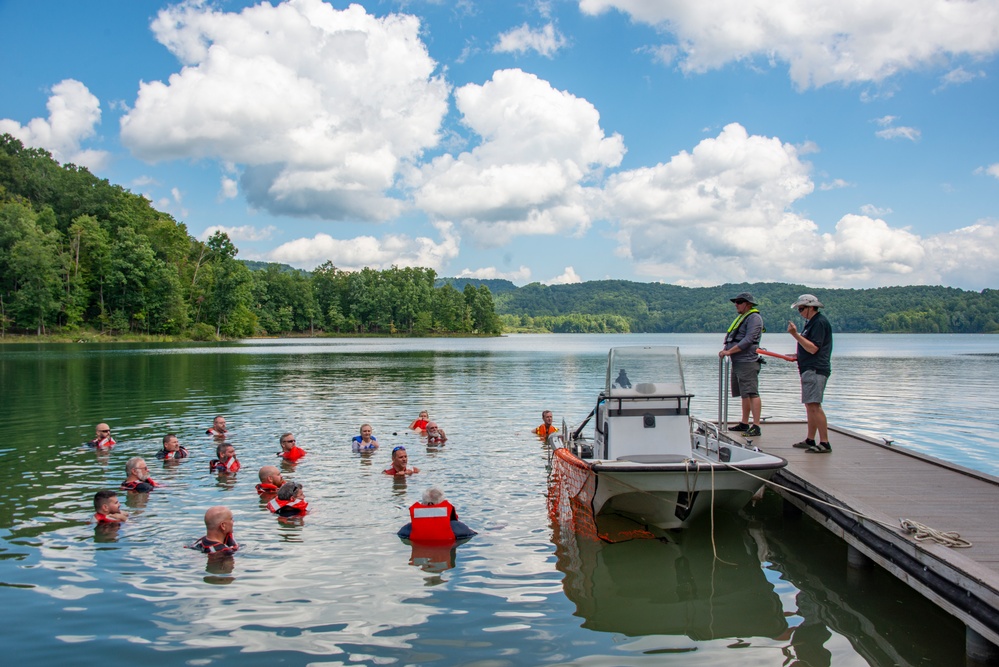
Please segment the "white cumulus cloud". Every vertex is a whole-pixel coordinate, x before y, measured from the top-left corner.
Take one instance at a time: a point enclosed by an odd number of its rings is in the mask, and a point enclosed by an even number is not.
[[[988,1],[920,0],[836,0],[666,0],[578,0],[582,12],[595,15],[614,8],[629,15],[633,20],[652,25],[672,37],[665,48],[686,72],[703,72],[736,61],[752,61],[766,64],[780,61],[788,64],[791,79],[800,88],[819,87],[830,83],[879,82],[893,74],[958,58],[989,57],[999,50],[999,3]]]
[[[566,39],[555,27],[551,22],[539,29],[533,29],[525,24],[499,35],[498,41],[493,50],[499,53],[525,53],[529,51],[534,51],[545,57],[551,57],[566,44]]]
[[[274,225],[270,225],[262,229],[259,229],[251,225],[231,226],[213,225],[204,230],[198,237],[201,241],[205,241],[219,231],[226,233],[232,242],[243,241],[260,241],[272,238],[277,229]]]
[[[838,178],[831,181],[820,184],[819,189],[822,191],[828,191],[850,187],[851,187],[851,183],[841,178]]]
[[[83,83],[73,79],[65,79],[52,87],[50,96],[47,102],[48,118],[34,118],[24,125],[10,119],[0,119],[0,134],[7,133],[18,139],[26,146],[43,148],[52,153],[53,158],[63,163],[72,163],[92,170],[99,170],[108,164],[109,156],[106,151],[81,148],[81,142],[94,136],[101,119],[100,102]]]
[[[510,271],[502,271],[494,267],[485,267],[473,270],[467,268],[460,271],[455,277],[462,278],[489,279],[504,279],[514,282],[526,283],[530,280],[532,273],[529,267],[521,265],[518,269]]]
[[[597,192],[586,182],[599,176],[602,169],[619,165],[625,151],[621,136],[606,137],[599,123],[599,114],[590,102],[554,88],[546,81],[517,69],[496,71],[492,79],[483,85],[469,84],[458,89],[454,96],[463,121],[482,141],[468,153],[441,155],[412,176],[415,204],[436,218],[456,221],[469,236],[482,246],[501,245],[516,235],[582,233],[591,223],[592,198]]]
[[[893,127],[888,127],[884,129],[876,131],[875,135],[883,139],[906,139],[912,141],[917,141],[921,135],[921,131],[915,128],[904,126],[895,126]]]
[[[567,266],[563,273],[545,282],[545,284],[554,284],[558,285],[563,284],[572,284],[581,283],[582,281],[581,277],[577,274],[572,266]]]
[[[831,232],[822,232],[818,224],[795,211],[795,206],[813,191],[809,165],[801,160],[796,148],[775,138],[749,135],[740,124],[730,124],[716,137],[703,140],[689,152],[684,151],[653,167],[624,171],[606,179],[603,219],[616,226],[617,256],[650,279],[674,284],[711,285],[727,282],[756,281],[792,282],[833,287],[864,287],[906,284],[995,285],[999,278],[999,223],[987,219],[966,228],[923,237],[904,227],[893,227],[878,216],[891,213],[891,208],[863,205],[860,214],[842,215]]]
[[[324,233],[320,233],[311,238],[299,238],[281,245],[269,253],[267,259],[310,270],[327,261],[331,261],[340,269],[352,271],[368,267],[381,270],[388,269],[394,265],[401,267],[429,267],[439,272],[459,254],[460,240],[449,223],[436,223],[436,227],[442,238],[438,241],[425,237],[412,237],[405,235],[389,234],[382,237],[362,236],[350,239],[338,239]]]
[[[749,135],[740,124],[728,124],[717,137],[702,140],[692,151],[676,154],[668,163],[617,173],[606,180],[605,218],[617,220],[620,227],[618,255],[634,262],[639,273],[686,284],[734,281],[759,275],[761,265],[782,264],[795,267],[801,258],[795,254],[815,245],[815,224],[791,211],[791,205],[815,189],[809,177],[810,166],[800,160],[796,148],[775,138]],[[725,262],[725,276],[719,274],[719,262]]]
[[[447,110],[448,85],[435,72],[436,65],[420,38],[419,19],[405,15],[372,16],[356,3],[341,11],[320,0],[292,0],[273,6],[264,2],[235,13],[216,11],[197,1],[162,9],[152,24],[154,34],[184,65],[166,81],[143,82],[131,111],[121,118],[121,140],[136,156],[149,161],[208,158],[241,166],[241,186],[250,204],[273,213],[329,219],[385,220],[397,214],[404,204],[387,192],[394,186],[400,168],[437,143],[440,124]]]

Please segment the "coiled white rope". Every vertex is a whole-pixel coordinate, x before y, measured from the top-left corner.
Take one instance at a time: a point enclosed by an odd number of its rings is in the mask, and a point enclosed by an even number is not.
[[[971,542],[961,537],[959,533],[952,531],[938,531],[916,521],[908,519],[900,519],[900,524],[903,531],[912,535],[917,542],[932,541],[945,546],[953,548],[968,548],[973,546]]]

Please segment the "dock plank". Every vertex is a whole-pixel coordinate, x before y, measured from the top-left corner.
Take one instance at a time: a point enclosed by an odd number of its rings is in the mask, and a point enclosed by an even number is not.
[[[773,479],[778,493],[934,602],[962,620],[969,628],[999,646],[999,511],[999,478],[839,428],[830,427],[831,454],[814,454],[791,446],[805,437],[806,426],[803,421],[764,422],[762,436],[749,439],[758,448],[786,459],[789,465]],[[953,531],[972,543],[971,548],[953,548],[930,542],[919,542],[900,528],[900,518],[915,521],[937,531]],[[837,506],[843,511],[828,507],[824,502]]]

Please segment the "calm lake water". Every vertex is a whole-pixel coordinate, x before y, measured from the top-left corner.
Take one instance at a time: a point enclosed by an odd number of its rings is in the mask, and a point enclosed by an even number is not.
[[[742,514],[684,533],[678,544],[639,540],[618,544],[594,543],[555,531],[546,515],[546,451],[531,433],[545,407],[576,423],[590,410],[603,384],[607,348],[627,344],[680,344],[695,413],[716,416],[719,335],[517,335],[494,339],[373,340],[369,339],[273,340],[214,345],[11,345],[0,347],[0,558],[4,654],[35,665],[181,664],[562,665],[963,665],[964,627],[882,572],[848,571],[845,547],[808,519],[785,519],[775,495]],[[832,423],[997,475],[999,336],[838,335],[825,407]],[[432,484],[440,485],[477,536],[453,550],[422,552],[395,537],[412,503]],[[281,523],[262,506],[254,490],[259,466],[275,463],[279,434],[292,430],[308,456],[283,474],[303,484],[312,511],[298,523]],[[120,485],[128,457],[144,455],[162,489],[123,502],[132,517],[115,533],[98,532],[90,521],[94,491]],[[240,553],[217,565],[183,546],[204,534],[203,512],[217,503],[232,508]],[[794,365],[773,359],[762,375],[763,413],[775,419],[803,419]],[[218,412],[226,416],[243,470],[226,481],[208,474],[214,443],[204,432]],[[451,438],[444,447],[429,447],[405,427],[425,408]],[[404,445],[421,473],[403,482],[381,475],[394,445]],[[176,432],[192,457],[173,466],[153,459],[165,432]],[[99,421],[109,422],[119,444],[106,455],[82,447]],[[372,455],[353,454],[348,443],[363,422],[371,422],[382,448]],[[775,352],[792,352],[790,336],[772,333],[765,342]]]

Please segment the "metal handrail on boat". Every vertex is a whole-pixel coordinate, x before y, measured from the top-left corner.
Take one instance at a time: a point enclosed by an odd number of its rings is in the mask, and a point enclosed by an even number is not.
[[[719,357],[719,373],[718,420],[718,425],[720,430],[728,432],[729,392],[725,390],[730,385],[731,362],[729,356]]]

